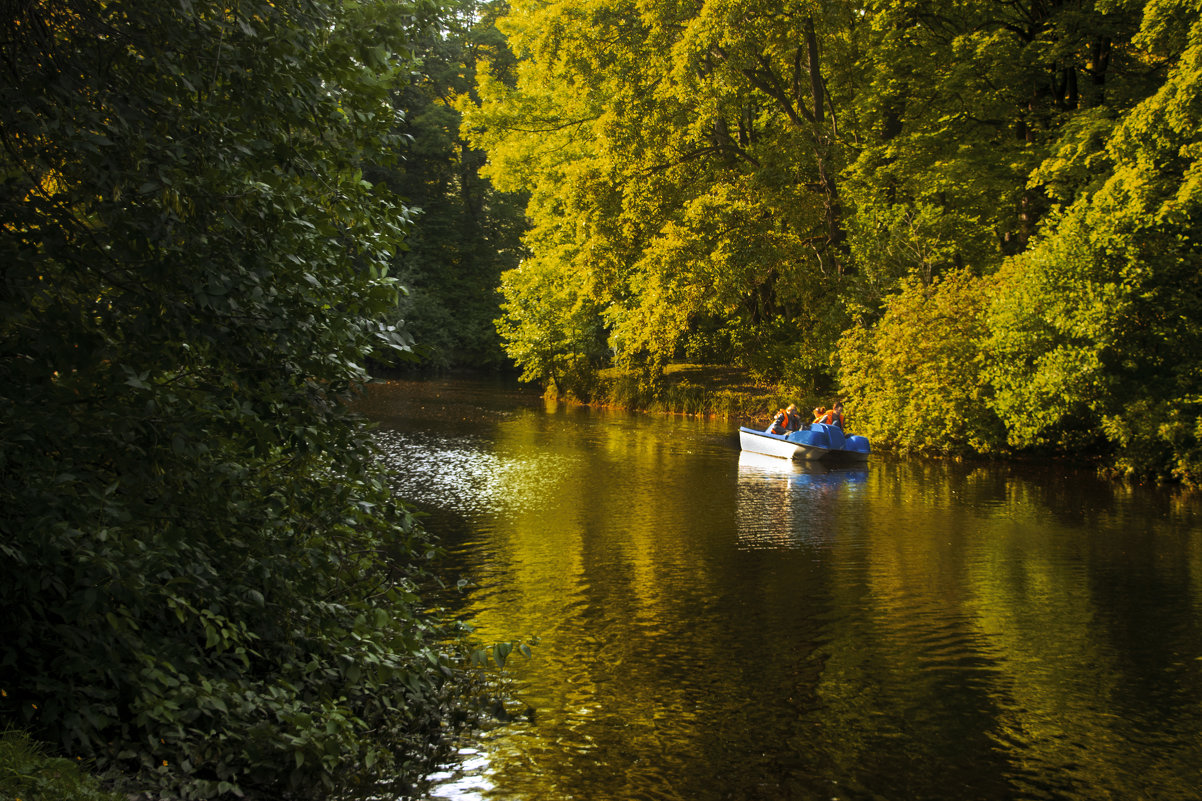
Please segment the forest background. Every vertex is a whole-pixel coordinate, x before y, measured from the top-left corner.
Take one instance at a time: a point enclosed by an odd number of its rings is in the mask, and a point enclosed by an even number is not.
[[[482,173],[500,191],[529,194],[520,264],[502,273],[500,331],[506,351],[530,379],[587,401],[606,398],[612,367],[654,391],[673,362],[737,365],[801,398],[844,397],[855,428],[886,448],[955,454],[1058,453],[1092,456],[1126,474],[1202,482],[1199,236],[1202,21],[1197,1],[866,2],[611,0],[514,0],[495,22],[507,46],[481,52],[475,90],[455,100],[467,139],[489,155]]]
[[[299,798],[410,793],[488,697],[478,646],[420,599],[432,542],[390,490],[366,426],[347,405],[374,365],[520,367],[523,377],[584,400],[604,400],[618,376],[653,396],[679,361],[731,367],[797,398],[843,396],[856,429],[886,447],[961,455],[1043,451],[1095,456],[1121,472],[1202,484],[1202,287],[1197,226],[1202,189],[1202,2],[1185,0],[833,2],[722,0],[227,0],[2,0],[0,117],[0,721],[131,790],[185,798]],[[0,791],[28,796],[39,779],[4,752]]]
[[[893,2],[520,0],[432,3],[414,46],[421,62],[397,97],[407,148],[403,162],[364,174],[404,198],[418,221],[394,261],[393,274],[406,289],[392,320],[413,335],[418,364],[428,369],[516,367],[552,393],[586,402],[747,412],[745,399],[690,385],[680,363],[740,368],[731,383],[755,385],[753,400],[845,401],[854,427],[885,450],[956,455],[1056,454],[1091,458],[1120,475],[1202,483],[1202,293],[1196,232],[1202,119],[1202,2]]]

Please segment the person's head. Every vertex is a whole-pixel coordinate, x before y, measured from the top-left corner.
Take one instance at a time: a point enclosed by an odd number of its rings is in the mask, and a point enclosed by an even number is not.
[[[841,414],[843,411],[843,406],[842,402],[836,402],[834,406],[835,411]]]
[[[790,413],[795,412],[796,410],[796,405],[791,403],[787,406],[786,411]]]

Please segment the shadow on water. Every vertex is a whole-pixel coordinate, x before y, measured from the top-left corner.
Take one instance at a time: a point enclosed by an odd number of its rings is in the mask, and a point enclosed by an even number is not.
[[[536,715],[487,732],[438,778],[433,797],[462,799],[918,799],[966,801],[1199,798],[1202,775],[1202,533],[1196,502],[1178,495],[1117,487],[1069,469],[871,459],[867,465],[834,469],[739,453],[727,423],[547,405],[536,394],[488,383],[397,384],[374,391],[364,409],[380,423],[380,440],[398,473],[397,493],[420,502],[447,545],[446,578],[470,580],[470,590],[443,600],[473,622],[483,640],[538,636],[534,658],[512,664],[514,687]]]

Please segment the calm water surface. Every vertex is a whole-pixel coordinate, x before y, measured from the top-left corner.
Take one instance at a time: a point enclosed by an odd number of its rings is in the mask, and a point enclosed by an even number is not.
[[[1195,502],[1165,493],[1113,487],[1066,468],[974,467],[876,457],[860,468],[829,470],[740,454],[733,423],[545,405],[537,394],[490,381],[392,382],[375,387],[365,406],[402,478],[397,492],[421,506],[448,548],[447,579],[470,579],[470,589],[445,601],[475,624],[482,640],[538,637],[533,659],[510,661],[516,697],[531,712],[483,736],[440,776],[430,798],[470,800],[685,799],[1202,799],[1202,517]]]

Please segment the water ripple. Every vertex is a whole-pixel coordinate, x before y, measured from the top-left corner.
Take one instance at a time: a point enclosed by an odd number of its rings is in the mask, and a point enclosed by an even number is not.
[[[544,506],[553,495],[554,482],[548,478],[564,472],[576,461],[570,456],[536,451],[511,458],[490,452],[486,440],[460,433],[441,435],[434,432],[410,433],[384,429],[376,433],[377,440],[397,475],[396,490],[401,497],[428,508],[443,509],[466,515],[526,511]]]

